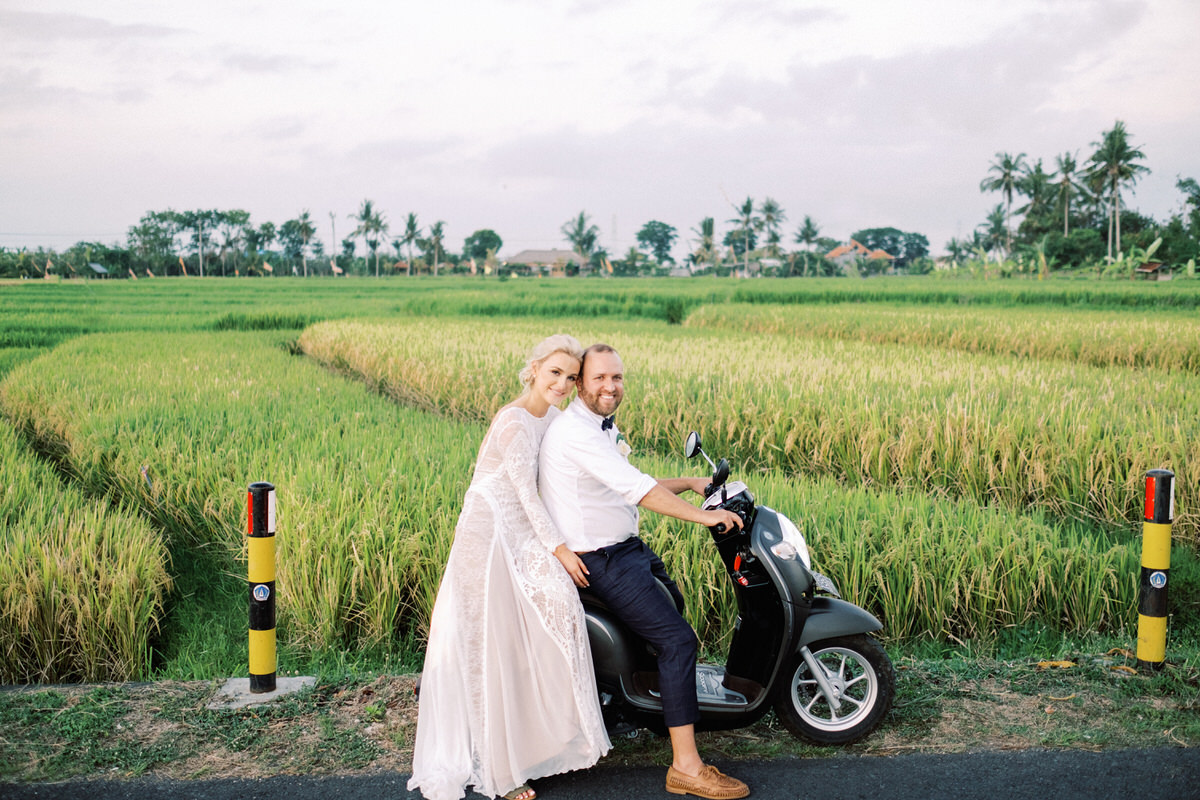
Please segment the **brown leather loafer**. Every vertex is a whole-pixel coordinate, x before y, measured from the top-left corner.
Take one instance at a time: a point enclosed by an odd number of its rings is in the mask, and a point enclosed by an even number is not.
[[[741,781],[723,774],[713,766],[705,765],[699,774],[694,777],[685,774],[670,767],[666,779],[666,791],[675,794],[690,794],[710,800],[735,800],[748,796],[750,792],[748,786]]]

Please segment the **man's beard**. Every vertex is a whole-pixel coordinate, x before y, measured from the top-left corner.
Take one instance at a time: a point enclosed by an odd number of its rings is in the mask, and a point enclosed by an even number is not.
[[[593,394],[577,387],[577,393],[580,398],[589,409],[594,413],[601,416],[609,416],[613,414],[619,406],[622,399],[620,395],[614,395],[613,400],[613,404],[611,409],[603,409],[600,405],[600,400],[598,394]]]

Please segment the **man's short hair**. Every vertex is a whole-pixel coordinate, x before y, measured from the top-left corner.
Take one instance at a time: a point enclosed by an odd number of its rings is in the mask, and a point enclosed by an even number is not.
[[[593,353],[611,353],[618,354],[614,347],[604,343],[596,343],[591,345],[584,350],[580,360],[580,364],[579,375],[581,380],[585,372],[585,367],[588,356]]]

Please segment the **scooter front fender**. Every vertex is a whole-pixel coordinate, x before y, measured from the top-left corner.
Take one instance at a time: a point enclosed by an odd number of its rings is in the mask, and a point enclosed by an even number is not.
[[[882,624],[872,614],[849,602],[833,597],[818,596],[812,599],[812,606],[807,616],[797,647],[805,646],[815,641],[841,636],[872,632],[882,629]]]

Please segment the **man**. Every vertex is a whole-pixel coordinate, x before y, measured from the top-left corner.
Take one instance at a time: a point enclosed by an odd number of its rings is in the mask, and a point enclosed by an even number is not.
[[[687,489],[703,494],[706,478],[654,479],[627,463],[628,451],[612,417],[624,398],[624,363],[612,347],[598,343],[585,350],[577,384],[578,396],[547,430],[540,451],[539,488],[544,502],[566,543],[581,559],[568,569],[577,586],[589,588],[632,629],[653,645],[658,654],[659,680],[664,716],[673,750],[673,762],[666,777],[666,789],[677,794],[687,793],[715,800],[733,800],[750,794],[745,784],[703,763],[696,747],[694,726],[699,716],[694,674],[699,641],[680,613],[684,601],[676,584],[667,576],[662,560],[638,538],[638,507],[708,526],[743,526],[740,517],[726,510],[705,511],[677,496]],[[676,603],[663,595],[657,581],[666,585]]]

